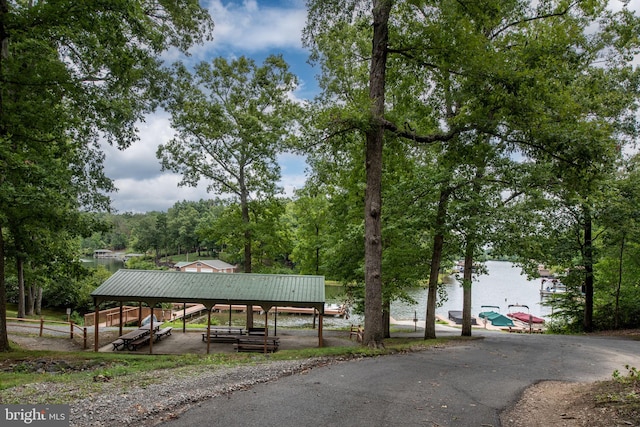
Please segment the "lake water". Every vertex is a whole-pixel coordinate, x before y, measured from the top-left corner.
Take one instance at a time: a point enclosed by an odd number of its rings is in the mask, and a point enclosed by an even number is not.
[[[476,317],[484,305],[499,306],[501,313],[505,314],[509,312],[508,304],[523,304],[528,306],[532,315],[544,318],[550,314],[551,309],[541,305],[540,288],[541,279],[529,280],[520,273],[520,269],[508,262],[494,261],[487,261],[485,265],[488,275],[474,275],[472,287],[472,315]],[[416,314],[418,320],[426,320],[427,289],[418,288],[409,292],[417,304],[409,304],[402,302],[394,302],[391,307],[391,316],[398,320],[412,320]],[[463,298],[463,290],[454,277],[450,276],[445,280],[448,300],[435,310],[437,314],[447,317],[449,310],[462,310]],[[325,326],[332,327],[338,327],[365,323],[360,316],[354,315],[350,319],[325,317]],[[100,259],[85,259],[86,266],[99,264],[114,272],[123,267],[122,261],[114,258]],[[340,299],[341,289],[333,286],[326,287],[327,303],[341,303]],[[289,323],[295,324],[310,321],[309,316],[293,316],[289,319],[283,316],[281,320],[283,326]],[[525,309],[515,309],[511,311],[528,311]]]
[[[481,306],[499,306],[501,313],[505,314],[509,312],[508,305],[517,304],[527,305],[532,315],[544,318],[551,313],[551,309],[541,305],[540,287],[541,279],[528,280],[526,276],[521,275],[521,270],[509,262],[489,261],[484,264],[488,272],[488,275],[474,275],[472,286],[472,315],[476,316],[483,310]],[[409,320],[414,318],[414,312],[419,320],[426,320],[427,289],[416,289],[409,293],[418,303],[414,305],[398,302],[393,303],[391,309],[391,316],[399,320]],[[447,317],[449,310],[462,310],[463,302],[463,289],[452,275],[446,285],[448,300],[435,310],[437,314]],[[522,311],[527,312],[526,308],[512,308],[512,311]]]
[[[100,265],[104,267],[113,274],[118,270],[124,268],[124,262],[119,258],[82,258],[83,265],[88,268],[91,267],[96,267]]]

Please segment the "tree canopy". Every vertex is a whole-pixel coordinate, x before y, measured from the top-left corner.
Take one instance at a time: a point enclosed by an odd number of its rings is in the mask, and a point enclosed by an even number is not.
[[[80,210],[108,208],[108,193],[114,189],[111,180],[104,175],[102,164],[104,156],[99,147],[101,140],[125,148],[137,139],[136,123],[157,106],[163,90],[166,75],[157,56],[171,46],[185,50],[194,43],[208,38],[213,24],[207,12],[195,0],[163,1],[113,1],[105,2],[45,1],[29,2],[1,0],[0,5],[0,135],[2,149],[0,160],[0,259],[8,255],[17,260],[19,275],[25,258],[43,249],[42,245],[26,246],[26,242],[42,228],[74,234],[88,233],[90,223],[84,222]],[[0,350],[7,350],[4,267],[0,264]]]

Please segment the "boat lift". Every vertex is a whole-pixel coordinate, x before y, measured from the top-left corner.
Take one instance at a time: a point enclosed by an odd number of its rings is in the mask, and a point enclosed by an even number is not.
[[[525,308],[527,309],[528,319],[529,333],[532,334],[533,332],[533,328],[532,326],[533,322],[529,307],[527,305],[517,304],[509,304],[511,305],[507,305],[510,313],[512,307]]]
[[[513,326],[513,321],[509,318],[501,314],[500,313],[500,307],[496,306],[482,305],[480,309],[490,308],[497,309],[497,311],[482,311],[479,316],[479,317],[483,318],[483,322],[486,329],[488,320],[494,326]]]
[[[492,309],[490,308],[497,309],[498,313],[500,311],[500,307],[498,306],[485,305],[481,305],[481,313],[485,311],[483,310],[486,308]],[[482,317],[483,320],[482,321],[485,329],[487,328],[487,324],[488,320],[486,317]]]

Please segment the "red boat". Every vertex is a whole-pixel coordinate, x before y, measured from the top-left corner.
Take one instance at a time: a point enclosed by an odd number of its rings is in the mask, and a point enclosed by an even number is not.
[[[519,312],[515,312],[513,313],[508,313],[507,316],[525,323],[529,323],[529,321],[534,324],[540,324],[544,323],[544,319],[528,314],[530,313]]]

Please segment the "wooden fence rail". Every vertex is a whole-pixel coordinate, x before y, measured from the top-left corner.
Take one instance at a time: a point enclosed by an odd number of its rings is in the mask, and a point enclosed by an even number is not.
[[[60,328],[56,329],[45,326],[49,324],[54,324],[69,325],[69,338],[74,339],[74,329],[77,329],[83,338],[83,349],[87,349],[87,328],[77,325],[72,321],[67,322],[61,321],[44,320],[43,318],[37,319],[16,318],[6,317],[7,320],[11,325],[21,327],[39,329],[39,336],[42,337],[44,330],[54,331],[59,333],[63,332]]]

